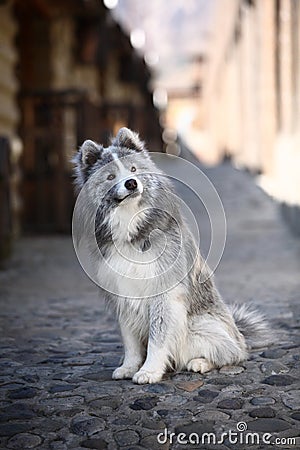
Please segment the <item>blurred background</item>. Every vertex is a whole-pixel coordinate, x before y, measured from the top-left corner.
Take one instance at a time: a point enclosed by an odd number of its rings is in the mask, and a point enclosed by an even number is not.
[[[296,233],[300,231],[300,0],[174,0],[167,2],[157,0],[0,0],[0,259],[9,254],[12,242],[21,233],[69,233],[74,202],[70,157],[86,137],[107,144],[108,138],[122,126],[127,126],[139,132],[151,151],[162,151],[179,155],[183,144],[205,165],[215,165],[227,159],[237,168],[250,171],[259,185],[269,194],[276,198],[289,225]]]

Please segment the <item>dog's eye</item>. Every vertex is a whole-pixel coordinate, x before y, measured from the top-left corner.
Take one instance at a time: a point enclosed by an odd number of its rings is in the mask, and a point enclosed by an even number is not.
[[[109,180],[113,180],[115,177],[115,175],[113,174],[109,174],[107,178]]]
[[[131,172],[135,172],[136,171],[136,167],[134,166],[132,166],[131,171]]]

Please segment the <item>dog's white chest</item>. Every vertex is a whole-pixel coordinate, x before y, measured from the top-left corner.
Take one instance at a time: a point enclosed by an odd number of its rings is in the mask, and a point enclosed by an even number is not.
[[[113,244],[110,249],[100,263],[98,273],[99,280],[101,285],[105,284],[105,289],[115,294],[126,297],[143,297],[151,295],[156,269],[155,257],[151,254],[151,250],[144,252],[135,245],[132,241],[132,237],[138,235],[138,228],[146,214],[142,211],[137,211],[136,205],[131,204],[126,207],[118,208],[110,217],[108,224],[112,233]]]
[[[155,275],[156,271],[155,264],[149,265],[148,262],[149,255],[143,255],[143,253],[129,247],[132,245],[128,243],[121,248],[113,248],[109,255],[104,258],[100,263],[98,273],[100,283],[108,291],[120,296],[133,298],[138,297],[144,297],[153,295],[153,291],[155,283]]]
[[[112,234],[113,242],[123,244],[127,241],[130,241],[131,236],[135,235],[138,231],[138,225],[144,220],[145,214],[143,210],[138,210],[136,207],[136,202],[132,200],[125,205],[117,208],[110,216],[108,224],[110,228]]]

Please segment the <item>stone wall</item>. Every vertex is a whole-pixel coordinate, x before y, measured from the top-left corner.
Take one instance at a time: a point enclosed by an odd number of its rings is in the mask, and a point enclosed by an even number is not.
[[[15,67],[17,60],[17,52],[14,44],[14,40],[17,29],[16,23],[13,17],[10,5],[1,5],[0,8],[0,86],[0,135],[13,136],[16,134],[16,128],[18,123],[19,115],[16,99],[16,95],[18,88],[18,82],[15,75]]]
[[[223,20],[222,33],[216,32],[211,47],[209,65],[203,89],[203,108],[206,112],[206,122],[203,130],[206,146],[202,153],[210,154],[214,162],[220,161],[225,155],[230,156],[235,165],[260,174],[259,183],[270,194],[284,204],[294,206],[300,205],[300,123],[299,119],[300,103],[300,2],[296,0],[281,0],[277,1],[261,0],[252,1],[238,0],[225,0],[217,4],[216,23]]]
[[[19,228],[19,216],[21,208],[21,202],[18,189],[19,189],[20,178],[19,161],[22,150],[22,144],[17,132],[20,116],[16,98],[19,88],[19,84],[15,73],[18,56],[14,42],[17,30],[17,25],[12,13],[11,2],[0,6],[0,154],[0,253],[0,259],[8,254],[10,250],[13,238],[18,234]]]

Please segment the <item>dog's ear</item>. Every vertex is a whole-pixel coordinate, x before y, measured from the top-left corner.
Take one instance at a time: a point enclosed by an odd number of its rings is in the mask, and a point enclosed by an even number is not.
[[[85,167],[89,167],[96,163],[97,160],[100,159],[102,151],[103,148],[91,140],[86,140],[82,145],[79,151],[81,154],[80,156],[81,160],[81,164]]]
[[[122,127],[118,132],[116,136],[112,141],[112,144],[116,146],[129,148],[138,152],[145,150],[144,142],[140,139],[138,133],[134,132],[126,127]]]
[[[75,182],[78,188],[81,188],[87,179],[88,179],[91,167],[101,158],[102,150],[103,152],[103,147],[97,144],[91,140],[86,140],[82,145],[76,154],[72,159],[72,161],[75,165]]]

